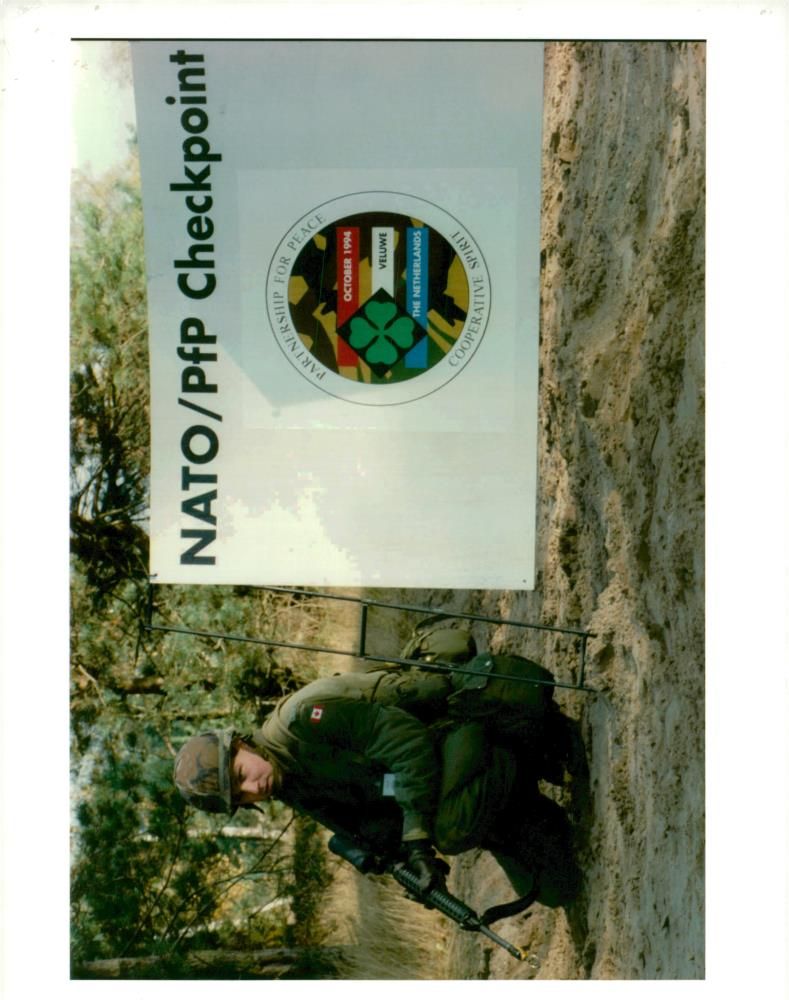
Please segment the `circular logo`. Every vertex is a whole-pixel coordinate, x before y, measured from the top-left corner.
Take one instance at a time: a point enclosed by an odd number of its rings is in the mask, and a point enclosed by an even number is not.
[[[304,377],[329,394],[363,405],[389,405],[412,401],[437,390],[461,372],[473,356],[483,338],[490,310],[490,281],[483,255],[470,233],[451,215],[428,201],[401,193],[374,191],[343,196],[311,210],[293,225],[280,243],[269,267],[266,289],[268,316],[278,344],[290,364]]]

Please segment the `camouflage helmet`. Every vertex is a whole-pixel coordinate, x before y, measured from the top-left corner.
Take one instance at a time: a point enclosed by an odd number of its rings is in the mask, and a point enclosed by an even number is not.
[[[218,731],[206,732],[190,738],[179,750],[174,762],[174,780],[180,794],[191,805],[206,812],[233,814],[236,808],[232,801],[230,766],[232,741],[235,734],[233,728]]]
[[[425,634],[420,635],[409,658],[432,662],[436,661],[452,663],[464,663],[469,661],[476,655],[477,649],[476,643],[472,635],[465,630],[454,628],[440,628]]]

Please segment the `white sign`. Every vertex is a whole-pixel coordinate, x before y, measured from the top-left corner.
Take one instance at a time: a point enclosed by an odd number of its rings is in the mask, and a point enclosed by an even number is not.
[[[542,44],[514,42],[157,42],[132,43],[146,234],[152,386],[151,571],[162,582],[530,589],[534,584],[538,347]]]

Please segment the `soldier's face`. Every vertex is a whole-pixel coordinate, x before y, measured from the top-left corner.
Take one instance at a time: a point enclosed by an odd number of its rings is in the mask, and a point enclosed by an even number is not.
[[[233,799],[239,806],[267,800],[271,795],[273,790],[273,768],[269,762],[256,753],[242,746],[235,753],[231,768]]]

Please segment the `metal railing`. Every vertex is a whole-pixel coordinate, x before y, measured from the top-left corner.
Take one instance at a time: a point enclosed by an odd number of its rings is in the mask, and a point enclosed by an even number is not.
[[[453,619],[493,624],[531,630],[556,633],[574,637],[579,645],[579,669],[576,683],[530,679],[507,674],[487,674],[500,678],[588,692],[597,690],[585,685],[587,640],[594,637],[594,633],[577,628],[531,623],[501,617],[383,601],[370,598],[334,594],[318,591],[277,586],[265,586],[257,588],[264,591],[332,601],[349,602],[359,606],[357,648],[352,650],[266,638],[255,637],[153,623],[154,603],[153,580],[149,585],[146,618],[141,624],[142,631],[182,634],[204,638],[217,639],[357,658],[376,663],[416,666],[424,670],[443,672],[451,670],[455,673],[477,675],[479,671],[455,664],[438,661],[431,662],[387,655],[374,654],[367,649],[368,612],[371,607],[423,615],[438,621]]]

